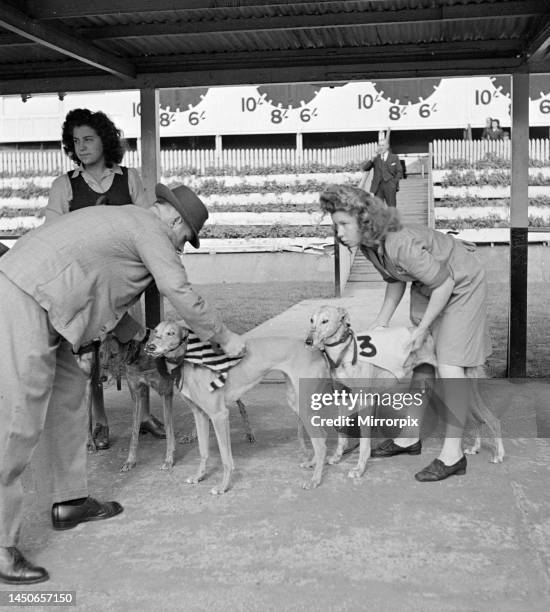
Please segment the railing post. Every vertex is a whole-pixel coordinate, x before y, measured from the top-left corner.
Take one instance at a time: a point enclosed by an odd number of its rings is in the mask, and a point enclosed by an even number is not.
[[[509,378],[522,378],[526,376],[527,354],[527,299],[528,279],[528,169],[529,163],[529,74],[516,73],[512,75],[512,137],[511,154],[512,159],[511,170],[510,242],[510,278],[509,323],[507,373]]]
[[[336,228],[333,233],[334,241],[334,255],[335,289],[335,297],[341,297],[341,281],[340,258],[340,244],[337,238]]]
[[[299,132],[297,133],[296,134],[296,165],[300,166],[303,165],[303,134]]]

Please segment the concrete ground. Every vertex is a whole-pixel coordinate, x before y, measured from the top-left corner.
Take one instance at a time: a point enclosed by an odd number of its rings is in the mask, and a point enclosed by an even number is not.
[[[231,423],[236,472],[231,490],[220,498],[209,494],[210,486],[222,477],[214,435],[211,439],[212,459],[207,481],[197,486],[184,483],[198,463],[197,443],[185,444],[180,439],[192,431],[192,417],[177,399],[177,464],[171,472],[160,472],[165,442],[142,436],[137,467],[127,474],[119,471],[127,452],[130,432],[131,404],[127,391],[106,390],[113,444],[109,450],[89,456],[90,492],[102,499],[115,499],[124,505],[125,513],[111,520],[81,525],[70,531],[54,532],[49,525],[48,501],[43,484],[27,475],[26,517],[20,548],[51,572],[51,581],[37,586],[36,590],[76,590],[77,610],[313,610],[500,611],[547,611],[550,605],[550,453],[548,412],[550,383],[538,379],[519,386],[500,380],[494,394],[496,409],[511,435],[504,441],[507,454],[503,465],[489,464],[487,448],[469,458],[467,474],[437,483],[417,483],[412,476],[436,456],[442,440],[437,435],[425,441],[421,456],[372,459],[362,480],[349,480],[346,473],[357,457],[354,453],[338,466],[327,466],[321,487],[307,491],[300,485],[310,474],[298,466],[302,459],[296,436],[296,418],[285,405],[282,385],[275,380],[261,384],[244,398],[257,439],[255,445],[245,441],[238,411],[232,408]],[[298,305],[254,330],[250,334],[303,336],[314,301]],[[383,285],[372,286],[367,297],[359,291],[341,298],[359,329],[371,321],[382,297]],[[161,416],[160,400],[152,395],[153,412]],[[397,320],[406,320],[406,306],[399,312]]]

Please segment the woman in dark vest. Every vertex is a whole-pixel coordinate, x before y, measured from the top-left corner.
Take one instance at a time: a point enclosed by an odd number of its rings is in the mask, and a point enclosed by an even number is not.
[[[142,182],[136,170],[119,165],[123,158],[124,152],[120,131],[103,111],[93,112],[87,109],[74,109],[67,114],[62,129],[62,143],[65,152],[76,165],[75,169],[55,179],[50,190],[48,204],[45,210],[45,221],[49,222],[59,216],[85,207],[97,205],[126,205],[131,203],[144,207],[148,207]],[[94,426],[93,435],[97,448],[102,450],[109,447],[109,429],[103,403],[102,387],[94,384],[93,410]],[[165,433],[162,423],[152,415],[147,406],[141,428],[141,432],[149,432],[156,437],[165,438]]]

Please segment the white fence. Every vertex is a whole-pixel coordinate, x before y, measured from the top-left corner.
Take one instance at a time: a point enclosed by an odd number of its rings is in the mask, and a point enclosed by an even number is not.
[[[329,149],[239,149],[171,150],[161,150],[161,172],[168,172],[180,169],[193,169],[203,172],[207,168],[220,168],[229,167],[238,169],[283,166],[297,167],[314,163],[338,166],[350,163],[358,163],[373,156],[377,143],[365,143],[365,144]],[[16,151],[0,151],[0,175],[35,174],[57,175],[70,170],[74,164],[59,150],[18,150]],[[141,167],[140,151],[128,151],[125,155],[123,163],[130,167]]]
[[[457,159],[462,159],[472,164],[482,159],[489,153],[505,159],[510,159],[511,149],[511,140],[498,140],[494,141],[482,140],[436,140],[431,143],[431,148],[433,159],[433,169],[439,169],[444,168],[450,160]],[[550,139],[530,139],[529,144],[529,157],[550,165]]]

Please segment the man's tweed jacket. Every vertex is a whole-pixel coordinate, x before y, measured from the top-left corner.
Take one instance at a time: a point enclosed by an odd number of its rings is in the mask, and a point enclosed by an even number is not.
[[[217,315],[192,288],[176,251],[177,245],[174,233],[151,211],[132,205],[122,206],[101,206],[85,208],[59,218],[26,234],[0,259],[0,271],[22,290],[31,296],[48,312],[51,325],[58,333],[72,344],[75,351],[114,328],[127,310],[139,297],[149,284],[154,279],[161,294],[168,299],[178,314],[202,340],[211,339],[223,330],[223,324]]]

